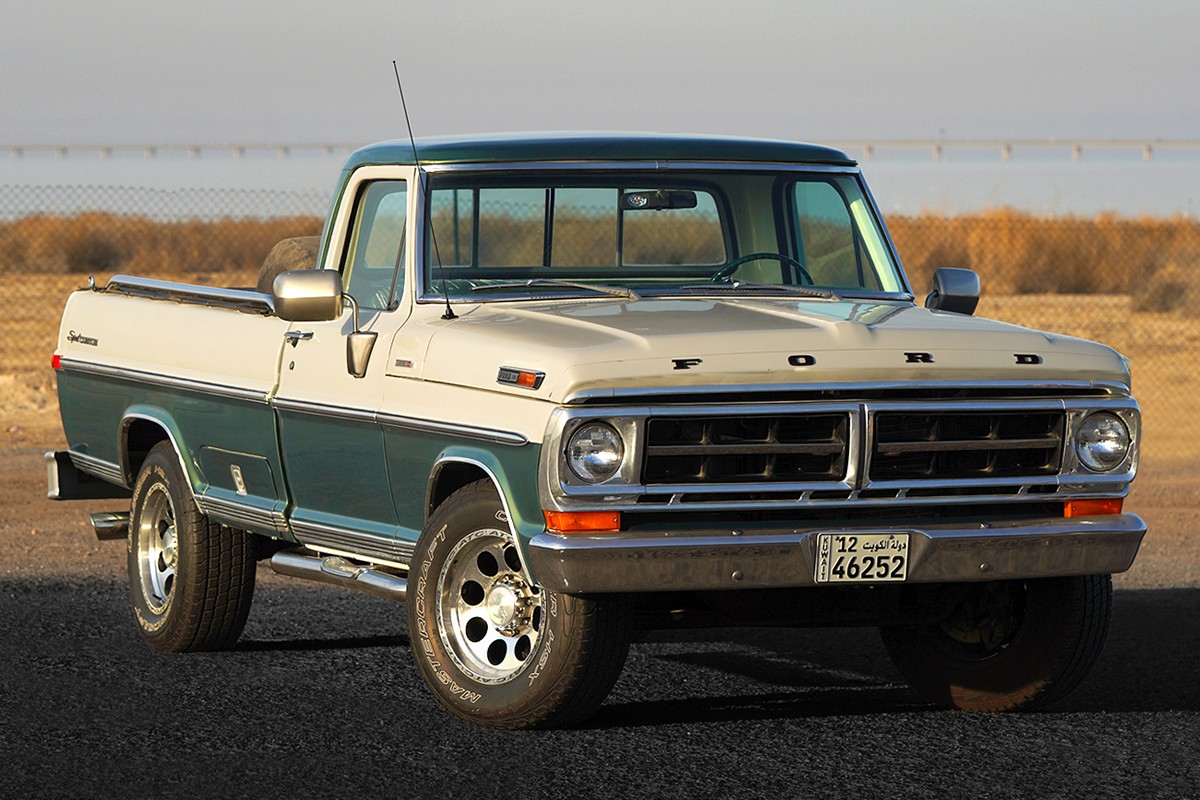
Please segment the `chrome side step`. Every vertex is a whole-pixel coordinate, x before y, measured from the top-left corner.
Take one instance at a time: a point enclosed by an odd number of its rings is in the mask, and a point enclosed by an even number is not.
[[[89,514],[89,520],[98,540],[117,540],[127,538],[129,533],[130,512],[98,512]]]
[[[405,602],[407,593],[407,580],[362,564],[357,564],[339,556],[324,557],[309,555],[297,550],[286,550],[275,553],[270,560],[271,569],[280,574],[346,587],[398,602]]]

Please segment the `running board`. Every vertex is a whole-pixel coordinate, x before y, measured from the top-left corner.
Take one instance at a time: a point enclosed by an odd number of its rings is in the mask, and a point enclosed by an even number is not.
[[[306,555],[296,550],[286,550],[275,553],[270,560],[271,569],[280,574],[346,587],[398,602],[405,602],[407,593],[407,580],[362,564],[357,564],[339,556],[322,557]]]

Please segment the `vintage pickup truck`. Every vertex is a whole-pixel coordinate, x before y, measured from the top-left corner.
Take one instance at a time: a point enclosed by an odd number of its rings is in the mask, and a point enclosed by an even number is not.
[[[67,451],[47,453],[51,498],[131,497],[131,509],[92,515],[98,536],[128,539],[128,579],[135,618],[150,647],[168,652],[227,648],[239,638],[250,606],[258,560],[281,573],[355,588],[404,602],[415,664],[435,698],[450,712],[476,725],[505,728],[572,724],[594,712],[617,679],[637,631],[661,626],[876,625],[901,674],[933,702],[982,712],[1034,708],[1062,698],[1088,673],[1106,639],[1112,596],[1110,575],[1132,565],[1146,525],[1122,506],[1137,468],[1140,420],[1125,359],[1105,346],[974,317],[979,281],[968,269],[940,269],[920,307],[856,163],[835,149],[789,142],[679,136],[571,134],[406,140],[367,147],[349,157],[313,264],[278,274],[267,264],[258,292],[118,276],[70,295],[54,359]]]

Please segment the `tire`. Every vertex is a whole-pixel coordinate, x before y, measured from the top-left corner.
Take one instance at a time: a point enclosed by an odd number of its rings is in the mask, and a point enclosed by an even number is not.
[[[598,708],[621,673],[632,635],[632,606],[626,596],[574,596],[545,591],[532,582],[522,564],[506,516],[492,483],[483,479],[456,491],[433,513],[417,545],[410,574],[407,616],[413,652],[421,677],[438,702],[457,717],[480,727],[504,729],[563,727],[584,720]]]
[[[236,642],[246,622],[253,595],[256,565],[250,534],[211,523],[197,508],[188,483],[171,443],[163,441],[152,448],[141,469],[133,491],[127,564],[131,603],[140,631],[151,648],[165,652],[186,652],[226,649]]]
[[[893,661],[911,686],[930,700],[944,706],[979,712],[1023,711],[1044,707],[1065,697],[1083,680],[1095,663],[1106,640],[1111,613],[1112,592],[1110,575],[1086,576],[961,585],[947,588],[947,616],[933,625],[881,627],[882,639]]]

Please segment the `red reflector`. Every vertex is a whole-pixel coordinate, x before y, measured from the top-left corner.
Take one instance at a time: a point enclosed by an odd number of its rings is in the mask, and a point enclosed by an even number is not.
[[[52,356],[51,364],[52,368],[56,371],[61,370],[61,355],[56,354]]]
[[[619,531],[621,526],[621,517],[620,512],[601,511],[597,512],[561,512],[548,510],[544,512],[548,529],[554,532],[563,533],[588,532],[612,532]]]
[[[1070,518],[1077,517],[1120,514],[1123,508],[1123,499],[1082,500],[1065,501],[1064,506],[1064,517]]]

